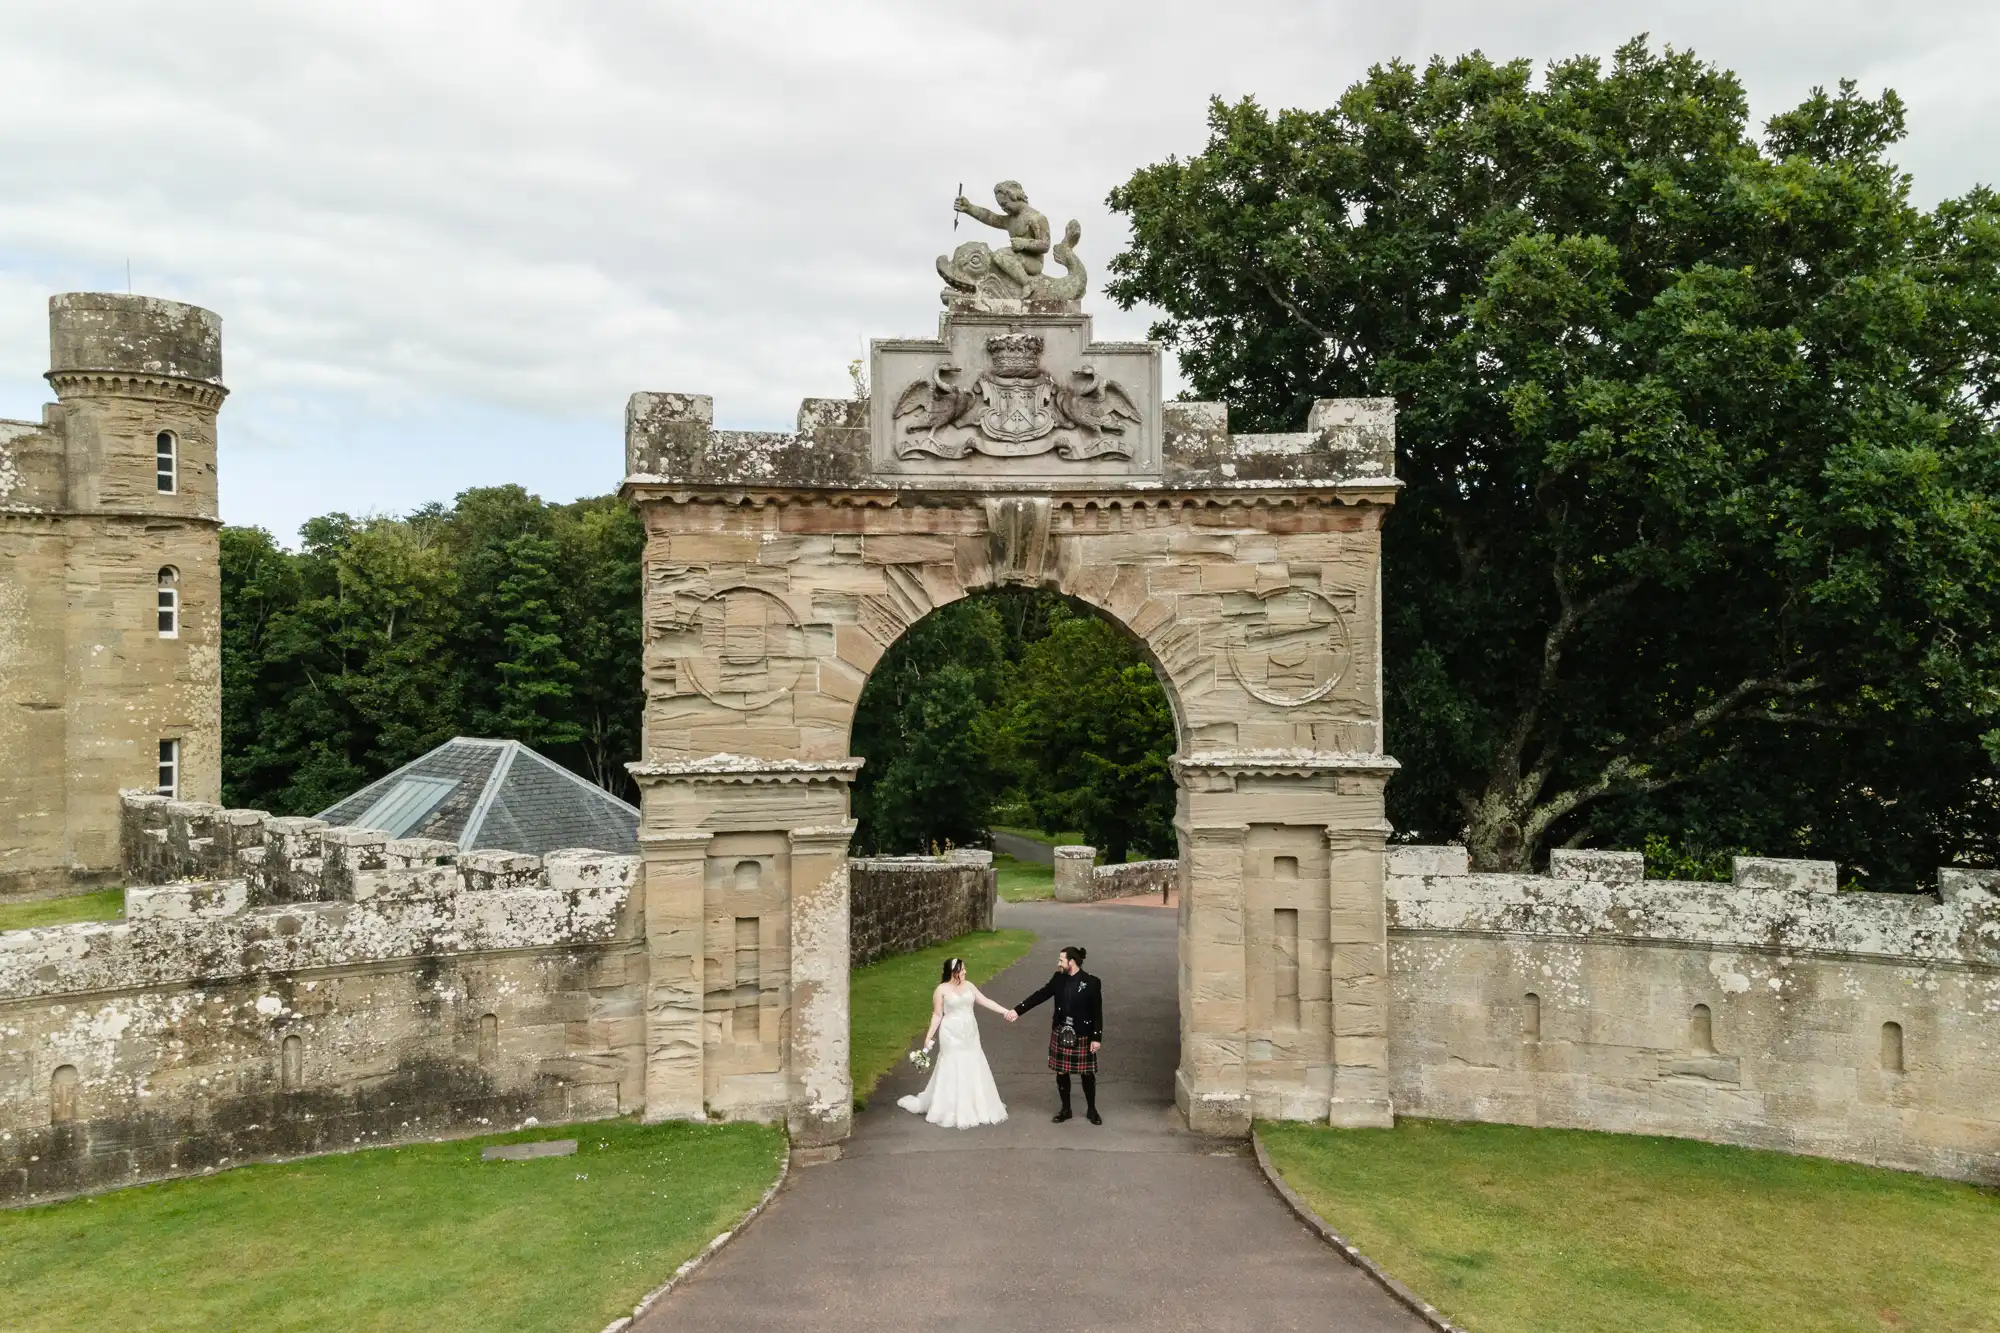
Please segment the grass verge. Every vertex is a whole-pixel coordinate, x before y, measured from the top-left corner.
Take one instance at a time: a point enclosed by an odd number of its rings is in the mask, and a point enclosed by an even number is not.
[[[1017,902],[1049,900],[1053,898],[1053,867],[1019,860],[1004,854],[995,854],[994,861],[999,895],[1006,901]]]
[[[1030,930],[1006,929],[989,932],[974,932],[922,950],[893,957],[853,971],[850,980],[850,1067],[857,1107],[863,1106],[879,1080],[905,1056],[929,1022],[932,989],[937,985],[943,960],[957,955],[966,959],[968,977],[982,984],[1027,953],[1036,938]]]
[[[1953,1333],[1991,1330],[2000,1304],[2000,1192],[1898,1172],[1676,1139],[1493,1125],[1402,1120],[1394,1130],[1344,1131],[1297,1124],[1260,1124],[1267,1152],[1285,1179],[1331,1226],[1454,1321],[1476,1333],[1697,1333],[1811,1329],[1818,1333],[1919,1329]]]
[[[124,888],[115,887],[85,893],[0,904],[0,931],[101,920],[113,920],[123,915]]]
[[[775,1178],[784,1154],[782,1131],[766,1126],[607,1121],[261,1165],[0,1214],[0,1291],[5,1291],[3,1326],[24,1333],[85,1328],[141,1328],[162,1333],[217,1329],[482,1331],[501,1328],[539,1333],[597,1333],[752,1206]],[[520,1162],[481,1162],[480,1151],[488,1143],[576,1137],[577,1155]]]

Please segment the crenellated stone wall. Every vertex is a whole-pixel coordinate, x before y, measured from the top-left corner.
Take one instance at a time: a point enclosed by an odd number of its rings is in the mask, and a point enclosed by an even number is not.
[[[851,894],[850,961],[856,967],[951,939],[973,930],[991,930],[998,885],[990,851],[962,850],[943,856],[856,858],[850,860]]]
[[[226,875],[127,891],[127,919],[0,933],[0,1205],[254,1160],[542,1120],[603,1117],[643,1107],[645,958],[638,920],[638,859],[580,850],[534,857],[502,852],[457,853],[450,845],[139,796],[126,797],[127,846],[145,850],[149,874],[203,867]]]
[[[2000,1184],[2000,871],[1941,869],[1934,896],[1839,892],[1833,863],[1739,857],[1731,883],[1645,881],[1640,853],[1555,851],[1549,876],[1469,874],[1463,848],[1391,847],[1385,861],[1390,952],[1392,1088],[1398,1114],[1672,1135],[1828,1156]]]

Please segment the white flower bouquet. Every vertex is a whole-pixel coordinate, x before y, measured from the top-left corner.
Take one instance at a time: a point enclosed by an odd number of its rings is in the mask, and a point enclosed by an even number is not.
[[[933,1063],[933,1057],[931,1049],[927,1046],[910,1051],[908,1058],[910,1063],[922,1072],[929,1072]]]

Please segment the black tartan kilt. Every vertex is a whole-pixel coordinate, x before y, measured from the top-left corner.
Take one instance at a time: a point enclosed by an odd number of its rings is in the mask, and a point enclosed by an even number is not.
[[[1058,1032],[1052,1031],[1048,1051],[1048,1069],[1058,1073],[1093,1074],[1098,1073],[1098,1055],[1090,1050],[1088,1041],[1082,1041],[1074,1048],[1062,1047]]]

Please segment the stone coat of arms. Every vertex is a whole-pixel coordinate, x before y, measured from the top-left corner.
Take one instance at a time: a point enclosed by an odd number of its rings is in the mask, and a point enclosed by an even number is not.
[[[1025,457],[1053,450],[1064,459],[1129,458],[1131,451],[1123,437],[1142,417],[1127,390],[1086,364],[1071,370],[1068,384],[1060,384],[1042,365],[1044,338],[1033,333],[1010,333],[987,338],[988,368],[968,385],[955,383],[964,371],[952,362],[939,363],[929,376],[907,386],[898,398],[891,416],[900,426],[899,456],[931,455],[955,460],[973,452],[1002,457]],[[939,439],[938,431],[948,428],[970,428],[971,433],[956,439]]]

